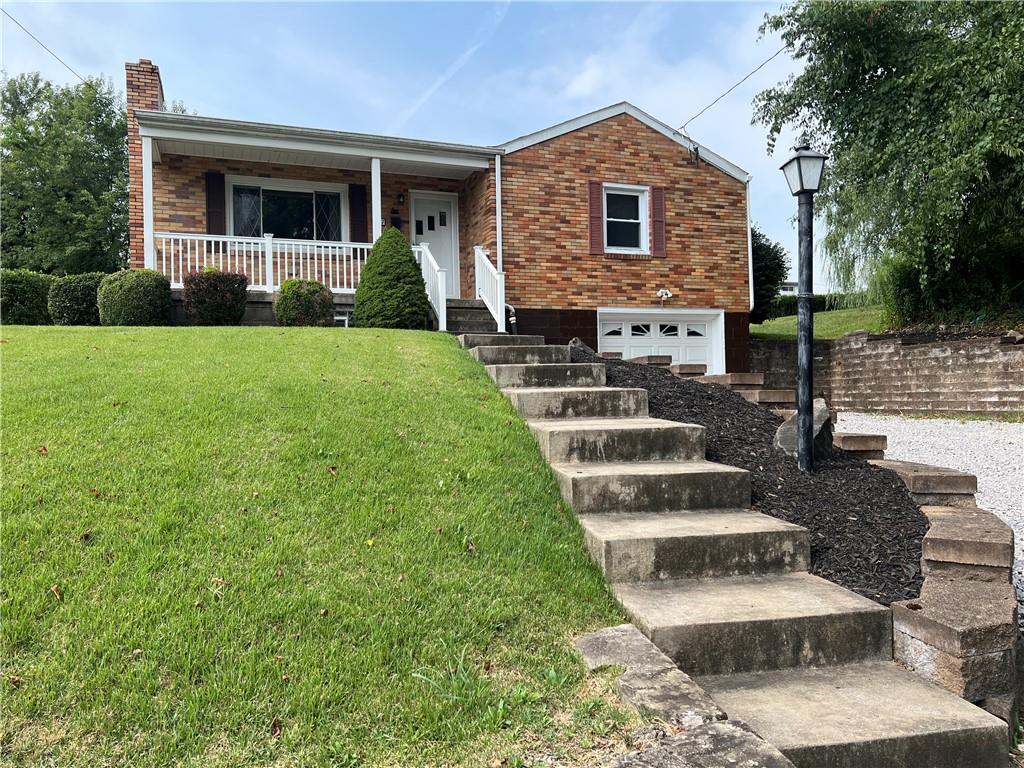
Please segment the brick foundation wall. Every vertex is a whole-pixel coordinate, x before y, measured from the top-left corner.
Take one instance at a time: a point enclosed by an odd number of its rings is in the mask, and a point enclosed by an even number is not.
[[[815,354],[815,390],[824,392],[831,406],[837,410],[924,413],[930,412],[1007,414],[1024,412],[1024,345],[1001,344],[998,338],[917,341],[890,337],[873,337],[867,334],[853,334],[826,345],[816,342],[816,350],[829,349],[827,354]],[[787,343],[754,339],[751,346],[752,370],[765,372],[767,386],[793,386],[796,379],[795,341]],[[785,343],[792,352],[784,352]]]
[[[129,186],[129,265],[133,268],[141,268],[144,264],[143,235],[142,145],[135,113],[135,109],[152,110],[162,110],[164,106],[164,97],[159,68],[147,59],[141,59],[136,63],[125,63],[126,77],[127,135]]]

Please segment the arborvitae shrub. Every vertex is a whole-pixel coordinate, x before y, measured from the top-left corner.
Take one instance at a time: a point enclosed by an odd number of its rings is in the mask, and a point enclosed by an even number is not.
[[[23,269],[1,269],[0,274],[0,320],[6,324],[45,325],[52,324],[48,309],[48,295],[55,276],[39,273]]]
[[[189,322],[196,325],[239,325],[246,311],[248,278],[243,274],[207,270],[200,272],[189,273],[183,280],[183,303],[186,316]]]
[[[398,229],[388,228],[375,243],[365,264],[355,296],[354,325],[361,327],[423,329],[428,327],[430,309],[420,268],[416,263],[411,246]]]
[[[274,311],[277,324],[283,326],[334,326],[334,314],[333,297],[325,285],[317,281],[294,279],[288,279],[282,283],[274,304]]]
[[[102,272],[91,272],[57,278],[50,288],[48,300],[49,315],[56,325],[99,325],[98,292],[99,285],[107,274]]]
[[[169,325],[171,309],[171,290],[168,278],[152,269],[118,271],[103,278],[98,288],[98,305],[100,321],[103,326],[138,325]]]

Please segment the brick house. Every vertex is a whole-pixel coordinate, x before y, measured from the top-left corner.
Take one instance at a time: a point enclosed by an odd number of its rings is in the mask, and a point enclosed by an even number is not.
[[[626,102],[617,104],[496,146],[473,146],[176,114],[165,111],[160,71],[148,59],[126,65],[129,146],[131,266],[162,270],[177,289],[185,272],[209,266],[248,274],[252,306],[267,305],[280,281],[291,276],[315,278],[329,286],[340,309],[349,306],[370,246],[386,225],[400,228],[413,245],[439,327],[452,330],[458,312],[479,301],[492,325],[505,329],[507,305],[514,312],[519,333],[541,333],[553,344],[578,336],[597,350],[627,355],[671,354],[676,362],[704,362],[711,373],[748,369],[748,314],[752,300],[747,172]]]

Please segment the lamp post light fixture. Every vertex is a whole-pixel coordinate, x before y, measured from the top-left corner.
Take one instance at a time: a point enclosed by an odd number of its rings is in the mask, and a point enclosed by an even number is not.
[[[813,287],[813,196],[819,189],[826,155],[811,150],[804,140],[794,148],[794,155],[781,166],[792,194],[798,198],[798,255],[797,334],[798,360],[797,407],[798,466],[803,471],[813,471],[813,318],[812,309]]]

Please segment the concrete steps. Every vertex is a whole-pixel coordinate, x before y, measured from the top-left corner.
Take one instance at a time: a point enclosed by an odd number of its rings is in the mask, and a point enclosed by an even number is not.
[[[546,364],[510,364],[485,366],[489,375],[499,388],[522,387],[530,388],[545,387],[582,387],[603,386],[605,382],[605,367],[599,364],[571,363],[550,363]]]
[[[539,335],[517,335],[493,333],[466,333],[458,336],[459,341],[463,348],[470,349],[480,346],[542,346],[546,343],[544,337]]]
[[[657,461],[681,461],[704,459],[704,427],[657,419],[656,418],[624,418],[539,420],[529,421],[529,427],[538,441],[542,454],[551,463]]]
[[[607,387],[599,366],[571,364],[567,347],[545,347],[531,339],[494,335],[463,338],[528,424],[559,483],[563,496],[579,517],[587,549],[608,580],[616,598],[639,629],[685,673],[695,675],[730,718],[744,722],[801,768],[1005,768],[1007,728],[999,719],[893,664],[893,618],[889,609],[808,573],[810,551],[807,530],[750,510],[750,477],[746,471],[704,460],[704,429],[649,417],[646,390]],[[765,389],[759,373],[703,378],[732,388],[747,399],[770,408],[793,407],[793,391]],[[912,491],[945,500],[974,490],[964,477],[932,477],[918,467],[898,467]],[[982,519],[970,544],[977,560],[1006,559],[1004,541],[989,533]],[[682,693],[658,689],[660,698]],[[646,685],[638,678],[628,685]]]
[[[702,460],[681,462],[642,462],[553,464],[552,468],[560,485],[563,497],[579,515],[624,512],[669,512],[689,509],[700,510],[719,508],[747,508],[750,502],[750,481],[747,471]]]
[[[448,299],[446,307],[447,332],[457,335],[472,333],[494,333],[497,329],[497,324],[484,303],[478,300],[464,299]]]
[[[774,575],[682,580],[657,583],[620,583],[612,586],[617,599],[643,633],[690,675],[713,675],[814,665],[830,665],[870,659],[890,659],[892,651],[892,624],[889,609],[808,573],[791,573]]]
[[[691,578],[748,575],[806,571],[810,562],[808,532],[801,527],[750,510],[738,509],[701,512],[651,513],[618,513],[583,515],[580,519],[588,551],[604,572],[607,579],[614,583],[654,581]]]
[[[808,667],[716,677],[700,677],[698,682],[730,716],[739,719],[780,750],[799,768],[1008,768],[1004,723],[960,698],[951,695],[890,662],[871,662],[818,668]]]
[[[764,388],[764,373],[728,373],[726,374],[705,375],[698,378],[699,381],[706,383],[714,383],[734,389],[760,389]]]

